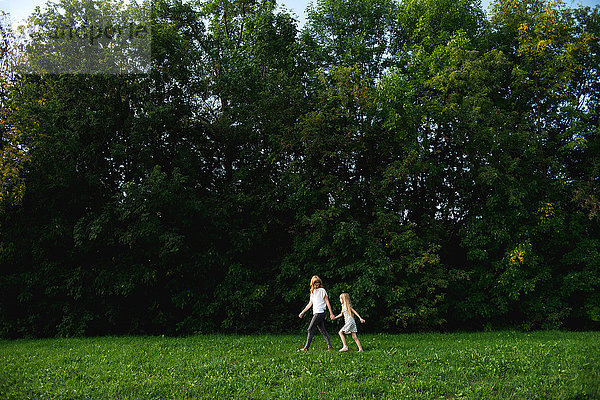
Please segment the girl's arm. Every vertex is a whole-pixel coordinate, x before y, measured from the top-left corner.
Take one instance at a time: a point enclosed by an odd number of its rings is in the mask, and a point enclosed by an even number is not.
[[[358,313],[354,308],[351,308],[351,311],[358,316],[359,319],[361,323],[364,323],[365,321]]]
[[[341,313],[333,318],[334,319],[340,318],[343,314],[343,312],[341,312]]]
[[[330,313],[330,319],[333,320],[335,319],[335,317],[332,310],[329,300],[327,295],[325,295],[324,299],[327,307]]]
[[[304,314],[312,305],[312,298],[307,305],[301,312],[299,315],[299,318],[302,318]]]

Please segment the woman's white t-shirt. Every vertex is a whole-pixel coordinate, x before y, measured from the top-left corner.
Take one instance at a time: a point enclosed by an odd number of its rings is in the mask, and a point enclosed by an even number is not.
[[[310,300],[312,301],[313,309],[313,314],[317,314],[325,312],[326,308],[325,298],[327,294],[324,288],[317,288],[310,296]]]

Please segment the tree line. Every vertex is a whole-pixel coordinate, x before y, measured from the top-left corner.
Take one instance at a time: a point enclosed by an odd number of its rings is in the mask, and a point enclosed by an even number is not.
[[[284,332],[300,329],[299,310],[307,302],[309,277],[321,276],[335,307],[338,294],[348,291],[369,323],[364,330],[405,331],[517,328],[522,329],[598,329],[600,325],[600,74],[600,8],[569,8],[561,2],[497,0],[486,15],[478,0],[315,0],[309,8],[306,25],[301,28],[293,15],[270,0],[156,0],[145,4],[151,16],[151,56],[146,74],[17,73],[10,70],[9,56],[14,53],[9,29],[3,24],[0,57],[1,153],[0,248],[0,337],[130,334],[187,334],[199,332]],[[130,8],[115,1],[63,0],[36,10],[28,24],[46,26],[69,17],[72,24],[83,24],[87,12]],[[43,68],[43,51],[23,62]]]

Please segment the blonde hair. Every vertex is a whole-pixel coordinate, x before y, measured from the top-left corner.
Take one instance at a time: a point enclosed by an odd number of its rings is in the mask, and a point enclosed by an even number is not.
[[[342,293],[340,296],[341,301],[342,305],[342,309],[344,309],[344,308],[349,311],[351,308],[352,307],[349,294],[347,293]]]
[[[310,285],[310,292],[313,293],[316,288],[315,285],[317,282],[319,283],[321,288],[323,287],[323,283],[321,279],[317,276],[315,275],[311,278]]]

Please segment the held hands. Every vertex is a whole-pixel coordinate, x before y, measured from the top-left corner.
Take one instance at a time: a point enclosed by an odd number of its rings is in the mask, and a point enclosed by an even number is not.
[[[332,313],[330,313],[330,318],[331,320],[335,320],[337,317]],[[299,318],[303,318],[304,312],[302,312],[298,314]],[[361,320],[361,322],[364,322],[364,320]]]

